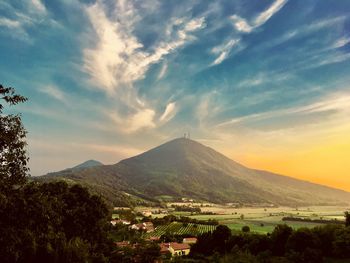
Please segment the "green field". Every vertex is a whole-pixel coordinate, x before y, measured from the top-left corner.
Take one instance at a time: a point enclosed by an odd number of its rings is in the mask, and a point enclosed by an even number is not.
[[[188,212],[174,211],[169,210],[169,213],[177,216],[187,216],[193,219],[204,220],[215,219],[221,224],[226,225],[233,231],[240,231],[243,226],[249,226],[251,231],[264,234],[272,232],[276,225],[281,224],[286,224],[296,229],[303,227],[311,228],[320,225],[319,223],[288,221],[283,221],[281,218],[291,216],[314,220],[317,219],[333,220],[344,221],[344,211],[348,211],[349,207],[323,206],[315,206],[294,208],[288,207],[249,207],[237,208],[210,204],[210,206],[201,207],[202,212],[211,212],[217,214],[209,215],[192,214]],[[155,214],[151,217],[162,217],[167,214]],[[187,205],[196,206],[192,203],[188,203]],[[139,210],[146,209],[151,209],[140,207]],[[176,204],[181,205],[181,202]],[[241,217],[243,214],[243,220]]]
[[[240,231],[243,226],[249,226],[252,232],[261,233],[271,233],[277,224],[286,224],[296,229],[303,227],[311,228],[320,225],[319,223],[288,221],[283,221],[282,218],[286,216],[291,216],[314,220],[317,219],[323,219],[332,220],[336,219],[340,221],[344,220],[343,212],[347,210],[345,207],[312,207],[300,208],[298,209],[285,207],[273,208],[228,208],[220,206],[213,206],[204,210],[220,213],[216,215],[193,215],[188,217],[200,220],[204,220],[213,219],[218,220],[220,224],[226,225],[233,231]],[[240,219],[242,214],[245,219]]]
[[[179,222],[172,222],[172,223],[165,225],[161,225],[157,227],[156,228],[153,232],[147,233],[145,235],[146,238],[151,236],[154,237],[159,237],[166,233],[168,233],[176,235],[187,235],[196,236],[203,233],[214,231],[216,227],[215,225],[210,225],[198,224],[188,223],[185,227],[183,223]]]

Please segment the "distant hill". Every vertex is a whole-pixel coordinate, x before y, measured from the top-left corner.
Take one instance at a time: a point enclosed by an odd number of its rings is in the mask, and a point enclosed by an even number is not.
[[[350,193],[340,190],[268,172],[248,168],[228,158],[214,150],[190,139],[180,138],[166,143],[139,155],[122,161],[114,165],[103,165],[79,169],[72,169],[46,175],[39,180],[56,180],[60,179],[81,183],[100,193],[112,202],[117,201],[136,202],[142,200],[155,201],[161,196],[186,197],[218,203],[233,202],[248,204],[270,204],[294,206],[309,205],[327,205],[350,204]],[[133,201],[129,198],[133,196]]]

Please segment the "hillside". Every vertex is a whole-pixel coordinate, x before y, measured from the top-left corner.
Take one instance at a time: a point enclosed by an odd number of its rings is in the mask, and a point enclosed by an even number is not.
[[[130,197],[123,192],[152,201],[160,196],[187,197],[221,203],[228,202],[253,203],[265,203],[294,206],[299,205],[329,205],[350,203],[350,193],[324,186],[319,185],[272,173],[248,168],[228,158],[212,149],[192,140],[180,138],[166,143],[139,155],[122,161],[114,165],[104,165],[76,170],[68,170],[47,175],[41,178],[45,180],[60,179],[70,180],[84,184],[101,193],[108,196],[112,201],[115,195],[120,199]]]

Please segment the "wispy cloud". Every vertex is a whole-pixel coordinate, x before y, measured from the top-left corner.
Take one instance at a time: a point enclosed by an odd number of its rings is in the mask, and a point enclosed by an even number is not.
[[[0,26],[11,28],[14,29],[12,28],[17,28],[21,27],[21,23],[19,21],[13,20],[3,17],[1,18],[0,19]]]
[[[257,16],[255,18],[252,22],[250,22],[236,14],[229,17],[229,18],[237,32],[242,34],[246,33],[251,33],[255,29],[261,26],[265,23],[275,14],[286,4],[288,0],[276,0],[271,6]],[[230,39],[225,43],[224,43],[219,46],[213,48],[211,53],[218,54],[218,56],[211,65],[211,66],[220,64],[226,59],[228,58],[232,49],[240,40],[240,36],[236,36],[235,38]],[[239,51],[243,49],[241,44],[241,49],[237,51]]]
[[[122,86],[130,86],[136,81],[144,78],[145,74],[151,65],[159,62],[167,55],[173,52],[187,43],[196,39],[190,34],[206,26],[204,17],[190,19],[184,18],[174,19],[171,24],[167,26],[169,31],[169,39],[162,41],[151,51],[146,51],[143,45],[134,34],[134,28],[139,16],[138,11],[133,5],[132,2],[118,1],[114,19],[108,18],[102,4],[98,2],[91,6],[86,8],[87,13],[97,37],[96,45],[92,48],[86,48],[84,51],[84,68],[90,75],[93,82],[100,88],[112,93]]]
[[[47,85],[49,86],[45,86],[38,89],[40,93],[41,92],[44,93],[53,98],[64,103],[68,102],[67,101],[66,94],[61,90],[57,87],[53,85]]]
[[[164,112],[159,119],[160,123],[165,123],[172,119],[175,116],[176,112],[176,103],[174,102],[170,102],[172,103],[167,104],[166,108]]]
[[[10,15],[9,17],[0,17],[0,27],[8,27],[8,34],[12,37],[16,38],[29,43],[31,43],[34,41],[30,35],[28,30],[31,29],[45,21],[48,25],[58,25],[58,23],[50,18],[48,14],[47,10],[44,4],[39,0],[30,0],[25,2],[23,6],[14,5],[13,3],[1,3],[1,7],[5,10],[7,10]]]
[[[165,75],[167,71],[168,67],[168,64],[165,62],[163,62],[163,64],[161,68],[157,77],[158,80],[162,79]]]
[[[156,114],[154,110],[149,108],[143,108],[145,109],[140,109],[133,113],[128,115],[129,116],[121,116],[119,113],[115,112],[109,112],[108,115],[109,116],[111,120],[113,120],[116,125],[116,132],[118,131],[122,133],[131,134],[129,133],[134,133],[141,130],[153,128],[156,126],[154,119]]]
[[[271,6],[256,17],[253,22],[254,27],[258,27],[264,24],[265,23],[276,13],[286,4],[288,0],[276,0]]]
[[[233,23],[233,24],[237,31],[245,33],[249,33],[254,30],[254,29],[263,25],[286,4],[288,0],[275,0],[275,2],[268,8],[257,16],[253,20],[252,22],[249,22],[243,18],[237,15],[232,15],[230,18]]]
[[[44,15],[47,11],[44,4],[39,0],[31,0],[31,2],[32,6],[36,9],[35,10],[41,13],[44,13]]]
[[[257,113],[235,118],[229,120],[218,124],[216,127],[226,127],[231,125],[240,124],[247,122],[262,120],[266,120],[283,117],[284,118],[306,115],[314,113],[331,112],[334,114],[341,114],[344,121],[343,115],[350,113],[350,93],[335,93],[326,96],[311,104],[307,105],[281,109],[270,111]],[[322,119],[318,120],[322,122]]]
[[[227,42],[215,47],[211,50],[212,53],[218,55],[218,56],[214,61],[212,64],[213,65],[217,65],[221,63],[229,56],[231,51],[233,47],[239,43],[239,39],[231,39],[227,41]]]
[[[237,15],[232,15],[230,18],[234,26],[239,32],[250,33],[254,28],[254,26],[252,26],[244,19]]]
[[[342,37],[336,40],[332,46],[332,48],[340,48],[345,46],[350,43],[350,37],[344,37],[346,36]]]
[[[347,17],[341,16],[334,17],[318,20],[306,25],[301,26],[293,29],[289,29],[287,32],[280,36],[273,39],[270,39],[266,42],[264,42],[260,45],[258,45],[258,48],[262,49],[266,48],[270,48],[279,45],[283,44],[293,39],[303,37],[310,34],[319,32],[320,30],[331,29],[338,26],[343,24],[346,18]],[[345,40],[342,38],[338,40],[340,42],[333,43],[332,48],[337,48],[337,45],[341,45]]]

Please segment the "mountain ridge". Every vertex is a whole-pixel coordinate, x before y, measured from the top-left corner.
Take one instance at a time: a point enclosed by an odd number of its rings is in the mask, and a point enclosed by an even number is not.
[[[341,204],[350,203],[350,193],[329,187],[265,171],[249,168],[227,157],[213,149],[197,142],[186,138],[177,138],[158,146],[138,155],[123,160],[113,165],[84,168],[79,171],[71,171],[67,173],[60,172],[44,176],[43,179],[49,179],[53,174],[55,178],[68,179],[78,182],[82,182],[99,189],[124,192],[150,200],[154,200],[163,195],[172,196],[176,198],[183,197],[190,197],[195,199],[221,203],[229,202],[250,203],[262,203],[295,206],[304,205]]]

